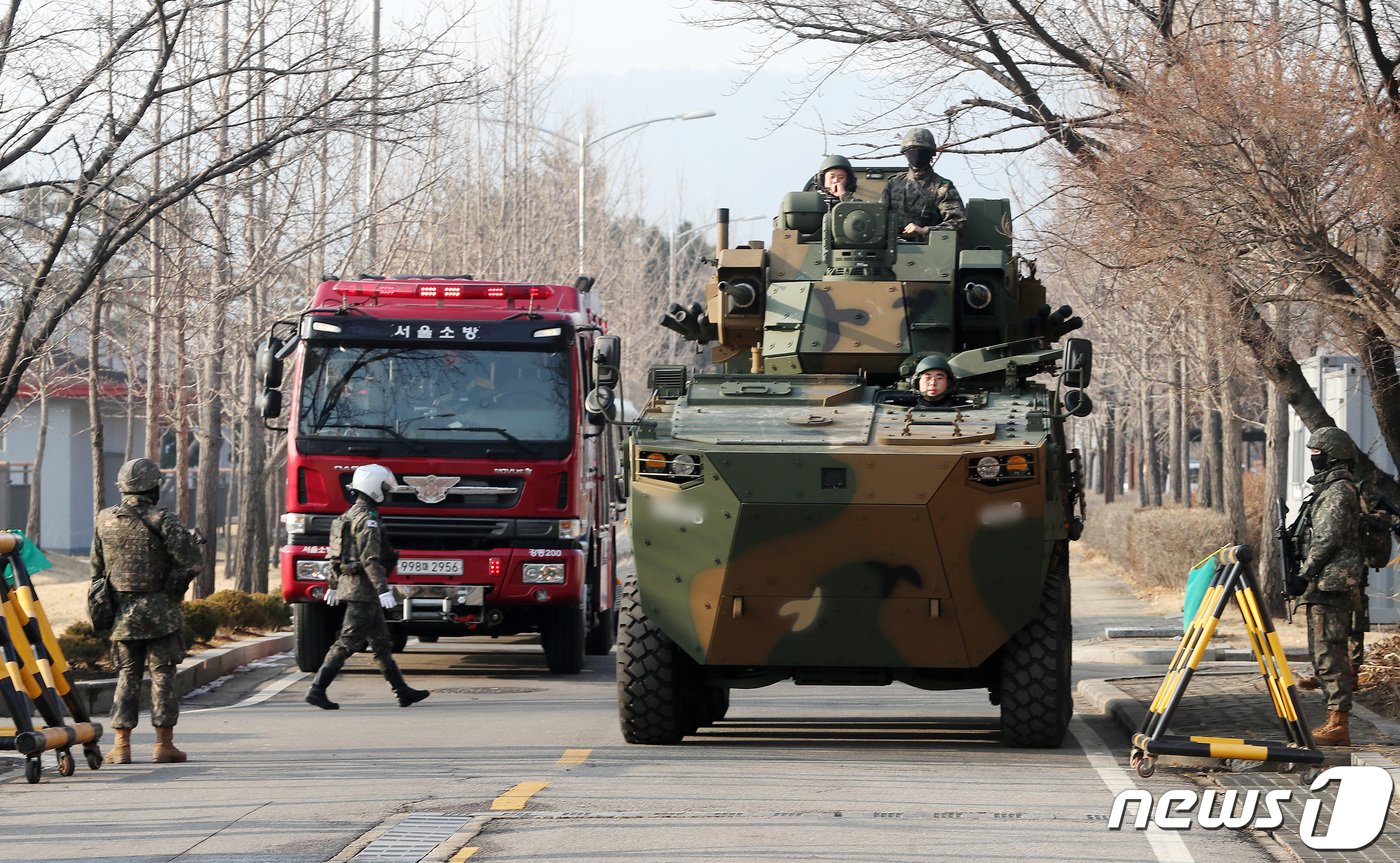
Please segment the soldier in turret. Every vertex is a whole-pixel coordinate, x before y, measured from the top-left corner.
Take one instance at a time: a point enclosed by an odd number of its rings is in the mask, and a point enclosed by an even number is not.
[[[839,155],[826,156],[822,162],[816,176],[817,185],[833,203],[849,201],[853,199],[856,189],[856,180],[855,173],[848,159]]]
[[[116,619],[111,635],[112,655],[118,678],[110,717],[117,741],[106,757],[107,764],[130,764],[130,735],[137,722],[144,666],[151,672],[151,717],[157,737],[151,760],[158,763],[187,761],[187,755],[173,745],[173,730],[179,715],[179,696],[175,687],[175,670],[184,657],[182,599],[189,584],[203,566],[198,536],[185,528],[174,514],[155,506],[159,497],[160,469],[151,459],[137,458],[122,465],[116,481],[123,497],[118,505],[101,510],[96,517],[90,560],[94,581],[105,576],[115,593]]]
[[[395,606],[396,600],[388,584],[388,576],[398,557],[388,541],[376,506],[397,483],[392,472],[377,463],[356,467],[351,484],[355,498],[350,508],[331,524],[329,557],[332,563],[332,574],[325,600],[328,605],[345,604],[345,616],[339,637],[330,648],[304,699],[308,703],[326,710],[339,710],[339,705],[328,698],[326,691],[350,656],[367,648],[373,653],[375,662],[392,688],[401,707],[407,707],[428,697],[430,692],[412,688],[405,681],[394,659],[384,611]]]
[[[1333,426],[1316,430],[1307,442],[1315,474],[1307,480],[1314,490],[1303,506],[1296,530],[1300,574],[1308,584],[1298,603],[1306,608],[1309,631],[1309,646],[1316,674],[1327,699],[1328,721],[1311,732],[1316,745],[1350,746],[1349,715],[1356,683],[1348,648],[1348,638],[1353,614],[1362,606],[1361,588],[1367,571],[1359,546],[1360,504],[1359,493],[1351,472],[1356,460],[1356,446],[1344,431]]]
[[[909,167],[908,172],[891,177],[884,189],[881,199],[890,207],[891,217],[904,225],[901,231],[904,236],[926,238],[931,230],[959,230],[966,224],[967,216],[963,202],[952,182],[933,171],[932,160],[937,150],[935,138],[927,128],[911,129],[902,139],[900,152],[906,157]]]

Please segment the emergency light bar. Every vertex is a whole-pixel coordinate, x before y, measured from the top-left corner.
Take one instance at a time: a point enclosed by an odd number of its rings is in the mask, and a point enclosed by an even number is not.
[[[553,287],[534,285],[500,285],[373,282],[344,282],[336,285],[334,291],[347,296],[364,296],[384,298],[462,300],[542,300],[552,298],[554,291]]]

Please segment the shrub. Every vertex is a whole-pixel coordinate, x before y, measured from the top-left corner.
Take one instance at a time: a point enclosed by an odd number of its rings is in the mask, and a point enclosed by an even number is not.
[[[205,600],[218,618],[218,628],[224,630],[231,630],[255,628],[258,611],[257,605],[250,595],[241,591],[225,589],[214,593]]]
[[[97,632],[86,620],[71,623],[57,638],[59,646],[69,664],[91,668],[106,660],[110,654],[110,633],[106,631]]]
[[[271,631],[291,626],[292,618],[291,609],[280,595],[272,593],[262,593],[251,596],[258,613],[255,628]]]
[[[220,624],[219,617],[216,611],[207,600],[183,601],[182,606],[184,617],[185,640],[188,646],[197,642],[209,643],[218,631]]]
[[[1105,553],[1115,565],[1126,570],[1131,567],[1128,550],[1128,541],[1131,521],[1137,509],[1135,502],[1117,501],[1111,504],[1103,504],[1101,496],[1091,495],[1086,506],[1086,520],[1083,542]]]
[[[1140,510],[1133,514],[1128,533],[1128,569],[1144,583],[1171,589],[1184,589],[1187,572],[1204,558],[1221,547],[1231,543],[1232,531],[1225,514],[1210,509],[1170,507]]]

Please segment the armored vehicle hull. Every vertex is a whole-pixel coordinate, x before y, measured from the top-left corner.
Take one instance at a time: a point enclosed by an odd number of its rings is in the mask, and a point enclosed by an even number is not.
[[[1063,359],[1042,334],[987,345],[1035,328],[1020,311],[1017,274],[1008,254],[962,256],[975,265],[959,271],[953,232],[908,254],[916,282],[823,272],[799,242],[784,250],[781,226],[773,249],[721,250],[717,287],[747,277],[758,287],[752,307],[738,311],[753,320],[749,355],[726,349],[745,340],[732,303],[712,301],[705,319],[732,337],[715,350],[728,371],[691,377],[676,368],[653,369],[654,393],[630,441],[630,514],[637,569],[619,605],[619,701],[624,737],[634,743],[673,743],[726,715],[729,689],[758,687],[789,679],[801,684],[882,685],[899,682],[926,689],[985,688],[1001,707],[1003,740],[1016,746],[1059,746],[1071,712],[1068,541],[1078,535],[1078,461],[1066,444],[1059,388],[1032,379]],[[923,350],[965,348],[950,360],[963,390],[945,406],[928,406],[900,387],[901,369],[924,341]],[[979,330],[956,327],[968,272],[991,284],[1005,317]],[[899,248],[890,237],[890,268],[900,272]],[[986,278],[987,260],[998,261],[997,279]]]

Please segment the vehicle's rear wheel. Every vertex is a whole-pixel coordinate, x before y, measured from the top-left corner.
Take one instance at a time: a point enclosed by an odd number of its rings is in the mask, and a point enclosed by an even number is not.
[[[1072,641],[1070,587],[1067,548],[1061,544],[1049,570],[1040,604],[1035,617],[1018,632],[1003,649],[1000,686],[1002,739],[1005,745],[1028,748],[1056,748],[1062,745],[1072,713],[1071,668]]]
[[[588,630],[585,648],[587,655],[605,655],[610,652],[616,640],[617,634],[617,615],[616,608],[612,608],[594,615],[592,624]]]
[[[693,664],[676,645],[648,620],[642,607],[636,582],[629,580],[624,587],[622,600],[618,610],[620,621],[617,646],[617,681],[619,714],[624,740],[635,744],[668,745],[679,743],[695,726],[694,718],[687,709],[686,679],[693,674]]]
[[[340,609],[330,607],[318,602],[303,602],[293,604],[293,619],[296,661],[299,669],[306,672],[316,672],[320,667],[329,648],[336,638],[341,624],[343,613]]]
[[[541,629],[541,641],[550,672],[557,674],[577,674],[583,669],[585,652],[585,631],[584,610],[581,605],[548,608]]]

